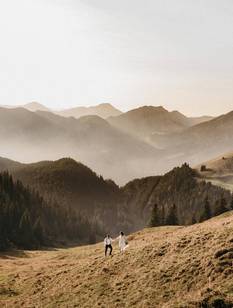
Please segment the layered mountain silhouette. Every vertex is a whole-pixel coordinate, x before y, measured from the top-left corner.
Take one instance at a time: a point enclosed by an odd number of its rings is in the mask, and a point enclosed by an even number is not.
[[[98,105],[89,107],[78,107],[67,109],[57,112],[56,113],[62,116],[69,117],[73,116],[71,117],[79,118],[83,116],[92,115],[96,115],[100,117],[105,119],[112,116],[117,116],[121,114],[122,112],[110,104],[108,103],[103,103]]]
[[[13,158],[13,159],[26,162],[51,159],[57,159],[64,156],[72,157],[88,165],[99,173],[107,177],[112,177],[119,182],[125,182],[131,178],[154,173],[158,164],[159,151],[152,146],[113,127],[105,120],[97,116],[87,116],[79,119],[62,117],[49,112],[31,112],[23,108],[12,109],[0,108],[0,152],[2,156]]]
[[[125,113],[118,116],[109,118],[108,121],[114,126],[126,132],[139,137],[145,140],[150,141],[151,136],[156,135],[164,135],[177,132],[181,132],[186,128],[198,123],[206,121],[210,119],[210,117],[189,118],[177,111],[170,112],[161,106],[156,107],[152,106],[145,106],[135,109],[131,110]]]
[[[175,155],[177,160],[177,164],[187,160],[191,165],[196,165],[212,158],[232,151],[233,135],[233,112],[231,112],[211,120],[191,127],[181,132],[171,134],[163,140],[163,146],[170,155]],[[155,136],[155,144],[157,143]]]
[[[209,117],[189,118],[176,111],[170,112],[162,107],[145,106],[107,119],[94,115],[88,115],[77,119],[73,117],[64,117],[48,111],[36,111],[32,112],[23,108],[8,109],[0,107],[0,155],[20,161],[27,162],[58,159],[62,157],[71,157],[89,166],[97,172],[107,178],[112,178],[119,184],[124,184],[130,180],[140,177],[161,174],[187,161],[190,165],[195,166],[216,156],[232,151],[233,131],[233,112],[221,116],[210,120]]]
[[[43,105],[37,102],[32,102],[21,106],[21,107],[33,112],[38,111],[50,111],[50,109]]]

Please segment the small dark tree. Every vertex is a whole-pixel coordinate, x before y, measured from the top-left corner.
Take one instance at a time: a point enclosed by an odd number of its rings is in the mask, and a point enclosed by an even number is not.
[[[169,225],[178,225],[177,210],[176,206],[174,203],[173,205],[170,209],[168,213],[168,215],[166,219],[166,223],[164,224]]]
[[[151,221],[150,219],[149,226],[152,227],[153,227],[161,225],[161,222],[159,218],[158,209],[158,205],[156,204],[154,204],[151,215]]]
[[[205,172],[207,169],[206,170],[206,165],[202,165],[200,169],[201,172]]]
[[[211,214],[210,206],[209,202],[208,197],[205,198],[204,207],[200,217],[200,222],[202,222],[206,220],[211,218],[212,217]]]

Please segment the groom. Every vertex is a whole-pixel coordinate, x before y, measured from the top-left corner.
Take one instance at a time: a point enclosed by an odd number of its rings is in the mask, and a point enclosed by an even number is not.
[[[107,235],[104,240],[105,252],[105,256],[107,256],[107,252],[109,248],[110,249],[110,253],[109,254],[111,257],[112,253],[112,237],[111,239],[110,235]]]

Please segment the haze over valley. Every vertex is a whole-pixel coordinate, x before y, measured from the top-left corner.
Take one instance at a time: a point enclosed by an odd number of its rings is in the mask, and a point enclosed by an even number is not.
[[[233,51],[233,1],[157,0],[9,0],[0,2],[0,247],[0,308],[177,308],[233,308]]]
[[[50,110],[46,107],[37,103],[31,103],[18,108],[0,108],[0,135],[1,141],[0,156],[23,162],[34,162],[42,160],[53,160],[65,157],[71,157],[87,165],[106,178],[111,178],[119,184],[124,184],[130,180],[140,177],[163,174],[173,168],[186,162],[193,166],[232,150],[233,112],[214,118],[206,116],[190,118],[177,111],[170,112],[161,106],[144,106],[124,113],[117,110],[109,104],[102,104],[90,109],[84,107],[86,115],[77,116],[77,109],[70,110],[70,116],[64,116],[58,115],[57,111]],[[90,110],[90,114],[86,114],[87,110]],[[109,116],[106,118],[106,111]]]

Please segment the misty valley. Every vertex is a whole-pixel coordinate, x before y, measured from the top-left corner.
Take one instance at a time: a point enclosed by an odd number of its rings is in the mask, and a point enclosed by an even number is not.
[[[233,56],[233,1],[157,0],[8,0],[0,2],[0,285],[0,308],[233,308]]]
[[[0,303],[6,302],[13,306],[27,306],[27,300],[48,306],[48,297],[41,295],[48,281],[56,278],[41,270],[48,262],[52,268],[52,258],[57,261],[64,256],[64,262],[57,262],[57,268],[63,265],[66,269],[63,276],[56,270],[52,271],[61,278],[60,284],[76,261],[75,256],[79,256],[79,273],[92,262],[94,268],[103,266],[99,264],[103,257],[99,244],[108,233],[116,239],[121,229],[128,235],[129,244],[123,261],[121,255],[115,254],[116,247],[113,241],[113,259],[104,265],[102,274],[97,271],[95,275],[96,281],[92,281],[86,272],[82,274],[98,303],[99,292],[95,283],[107,275],[112,282],[120,285],[124,282],[116,282],[112,270],[120,271],[116,262],[129,262],[129,266],[134,266],[132,262],[137,262],[136,254],[140,255],[144,263],[139,267],[148,268],[147,257],[150,256],[155,264],[168,264],[164,273],[172,289],[176,281],[182,285],[165,297],[165,287],[161,287],[160,295],[155,291],[149,292],[144,305],[150,307],[151,301],[158,304],[170,302],[172,308],[178,298],[179,289],[185,292],[187,285],[185,281],[189,279],[191,292],[195,292],[197,282],[181,275],[175,279],[174,267],[190,276],[192,267],[200,281],[199,289],[204,293],[195,300],[184,297],[184,303],[192,307],[207,303],[208,307],[231,307],[230,300],[225,294],[230,291],[229,279],[232,275],[232,239],[230,235],[233,228],[233,157],[232,148],[233,116],[232,112],[215,118],[206,116],[195,118],[187,117],[177,111],[170,112],[162,107],[144,106],[124,113],[109,104],[102,104],[89,109],[80,107],[62,111],[51,110],[38,103],[32,103],[16,108],[4,106],[0,108],[0,251],[0,266],[3,267],[4,257],[9,263],[9,268],[3,268],[5,277],[0,288]],[[56,293],[67,303],[66,296],[72,291],[70,306],[75,307],[81,301],[83,306],[90,302],[86,291],[81,295],[84,285],[79,281],[76,287],[70,284],[68,293],[60,294],[60,289],[56,289],[53,298],[53,305],[61,305]],[[209,263],[190,257],[198,249],[204,249],[207,254],[215,254],[219,263]],[[22,258],[26,260],[23,273],[20,266],[12,267],[10,262],[17,258],[17,253],[23,252]],[[130,297],[132,293],[128,292],[126,298],[130,306],[139,305],[140,301],[138,295],[136,302]],[[20,289],[19,283],[26,279],[34,284],[26,284],[28,289],[26,293]],[[216,293],[215,287],[220,279],[226,293]],[[154,273],[155,281],[167,285],[161,273]],[[205,289],[205,279],[212,281],[211,294],[208,299],[209,291]],[[175,265],[172,255],[180,255],[181,263]],[[205,247],[205,240],[216,238],[210,247]],[[34,277],[35,272],[44,279],[42,285]],[[129,272],[124,281],[134,285]],[[34,259],[36,266],[31,273],[27,268],[32,265]],[[193,265],[187,269],[183,269],[187,260]],[[74,282],[77,279],[70,274],[67,278]],[[107,295],[103,293],[103,301],[107,300]],[[147,271],[140,276],[145,279]],[[110,306],[115,307],[115,298]],[[153,279],[149,278],[148,283],[152,283]],[[197,262],[200,266],[195,269]],[[214,231],[219,224],[218,231]],[[96,262],[92,255],[96,255]]]

